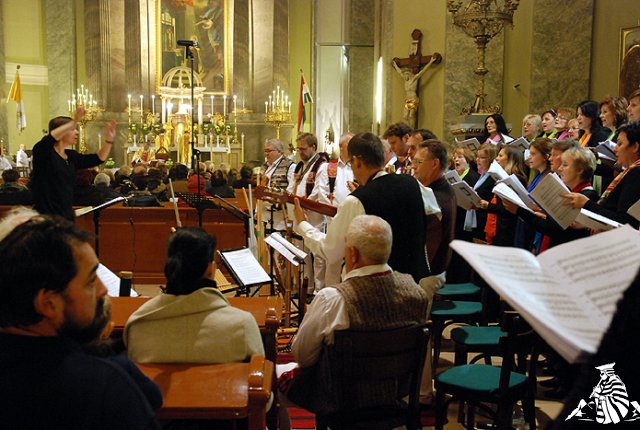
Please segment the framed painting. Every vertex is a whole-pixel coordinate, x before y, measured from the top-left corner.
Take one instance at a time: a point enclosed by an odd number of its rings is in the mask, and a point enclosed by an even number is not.
[[[639,26],[628,28],[623,28],[621,31],[620,68],[619,91],[619,95],[626,97],[636,89],[640,88],[640,24]]]
[[[177,45],[179,40],[187,40],[196,41],[199,46],[194,56],[194,70],[200,76],[207,93],[216,94],[228,94],[231,83],[230,66],[232,59],[232,43],[229,28],[229,0],[156,0],[158,4],[157,11],[157,50],[158,84],[168,71],[177,66],[183,66],[190,67],[190,62],[185,57],[185,47]]]

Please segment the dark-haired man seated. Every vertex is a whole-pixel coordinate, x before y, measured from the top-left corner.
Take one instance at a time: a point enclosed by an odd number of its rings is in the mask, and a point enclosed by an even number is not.
[[[107,289],[97,277],[98,260],[88,241],[88,236],[68,222],[57,217],[37,216],[16,227],[0,243],[2,262],[0,267],[0,421],[2,428],[23,429],[158,429],[153,412],[140,390],[128,375],[116,365],[102,359],[85,355],[76,339],[84,338],[84,332],[92,323],[103,302]]]

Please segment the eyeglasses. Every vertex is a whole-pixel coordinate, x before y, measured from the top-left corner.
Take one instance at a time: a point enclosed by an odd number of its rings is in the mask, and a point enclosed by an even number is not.
[[[415,158],[411,160],[411,165],[415,167],[416,167],[428,160],[426,159],[421,159]]]
[[[273,152],[278,152],[277,150],[273,149],[264,149],[264,153],[267,154]]]
[[[309,149],[311,147],[299,147],[299,146],[295,148],[299,151],[305,151]]]

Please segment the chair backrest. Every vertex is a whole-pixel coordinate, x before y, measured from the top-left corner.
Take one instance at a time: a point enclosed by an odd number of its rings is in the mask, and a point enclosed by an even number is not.
[[[353,331],[349,330],[336,332],[333,346],[328,348],[328,352],[333,388],[337,403],[342,410],[396,406],[402,405],[401,399],[409,395],[409,409],[417,411],[418,406],[420,382],[424,365],[429,337],[429,328],[425,325],[416,325],[397,329],[378,331]]]
[[[526,375],[529,383],[535,385],[536,377],[536,367],[538,351],[538,336],[535,332],[524,320],[517,312],[507,311],[503,315],[503,329],[507,332],[507,336],[500,338],[499,346],[503,359],[501,367],[500,384],[500,391],[507,392],[511,372],[514,371]]]

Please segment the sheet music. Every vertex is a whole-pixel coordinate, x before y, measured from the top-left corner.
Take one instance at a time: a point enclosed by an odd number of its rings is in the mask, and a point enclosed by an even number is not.
[[[245,286],[264,283],[271,282],[271,278],[259,263],[249,248],[244,248],[244,249],[233,251],[220,252],[229,266],[238,277],[241,283]]]
[[[109,296],[115,297],[119,297],[120,285],[120,277],[118,276],[105,266],[100,263],[96,272],[97,276],[107,289]],[[131,289],[130,296],[140,296],[135,290]]]
[[[278,232],[274,232],[268,237],[272,237],[300,259],[303,260],[307,257],[307,253],[297,247],[287,240]]]
[[[640,220],[640,200],[637,201],[637,202],[630,207],[627,211],[628,214],[632,216],[638,220]]]
[[[457,142],[457,145],[461,147],[466,147],[470,149],[471,151],[475,153],[481,145],[477,138],[473,137],[475,138],[472,138]]]
[[[529,143],[526,138],[522,137],[519,137],[519,138],[512,141],[507,144],[507,145],[521,148],[523,150],[528,150],[530,144]]]
[[[454,169],[447,171],[444,176],[447,181],[448,181],[450,185],[452,185],[457,182],[461,182],[462,180],[461,178],[455,169]]]
[[[464,209],[468,210],[479,206],[481,199],[477,192],[464,181],[460,181],[451,185],[454,191],[456,198],[457,204]]]
[[[551,346],[570,362],[574,362],[584,352],[592,353],[596,351],[602,336],[608,327],[618,299],[634,278],[640,265],[640,260],[636,258],[640,250],[640,233],[627,226],[564,244],[546,251],[536,258],[529,252],[521,249],[481,245],[455,240],[451,245],[482,277],[522,315]]]
[[[529,195],[527,190],[516,176],[512,174],[501,182],[509,186],[518,196],[527,207],[534,211],[539,209],[538,205],[533,201]]]
[[[488,171],[487,172],[496,182],[501,181],[505,179],[509,176],[508,174],[496,160],[494,160],[489,167]]]
[[[607,231],[621,226],[622,224],[619,223],[601,215],[595,213],[586,209],[582,208],[576,217],[576,221],[585,227],[590,229]]]
[[[618,144],[609,140],[608,140],[599,144],[595,149],[598,154],[600,158],[605,158],[612,161],[617,161],[617,156],[614,150]]]
[[[501,182],[501,183],[496,184],[492,191],[494,193],[503,199],[507,200],[528,211],[533,212],[520,198],[507,184]]]
[[[124,197],[120,196],[113,199],[94,207],[92,206],[88,206],[76,209],[74,212],[76,217],[78,217],[86,214],[103,208],[124,200]]]
[[[550,173],[543,178],[531,192],[531,195],[542,208],[565,230],[576,218],[580,210],[569,205],[565,205],[566,200],[559,195],[571,192],[558,176],[554,173]]]

